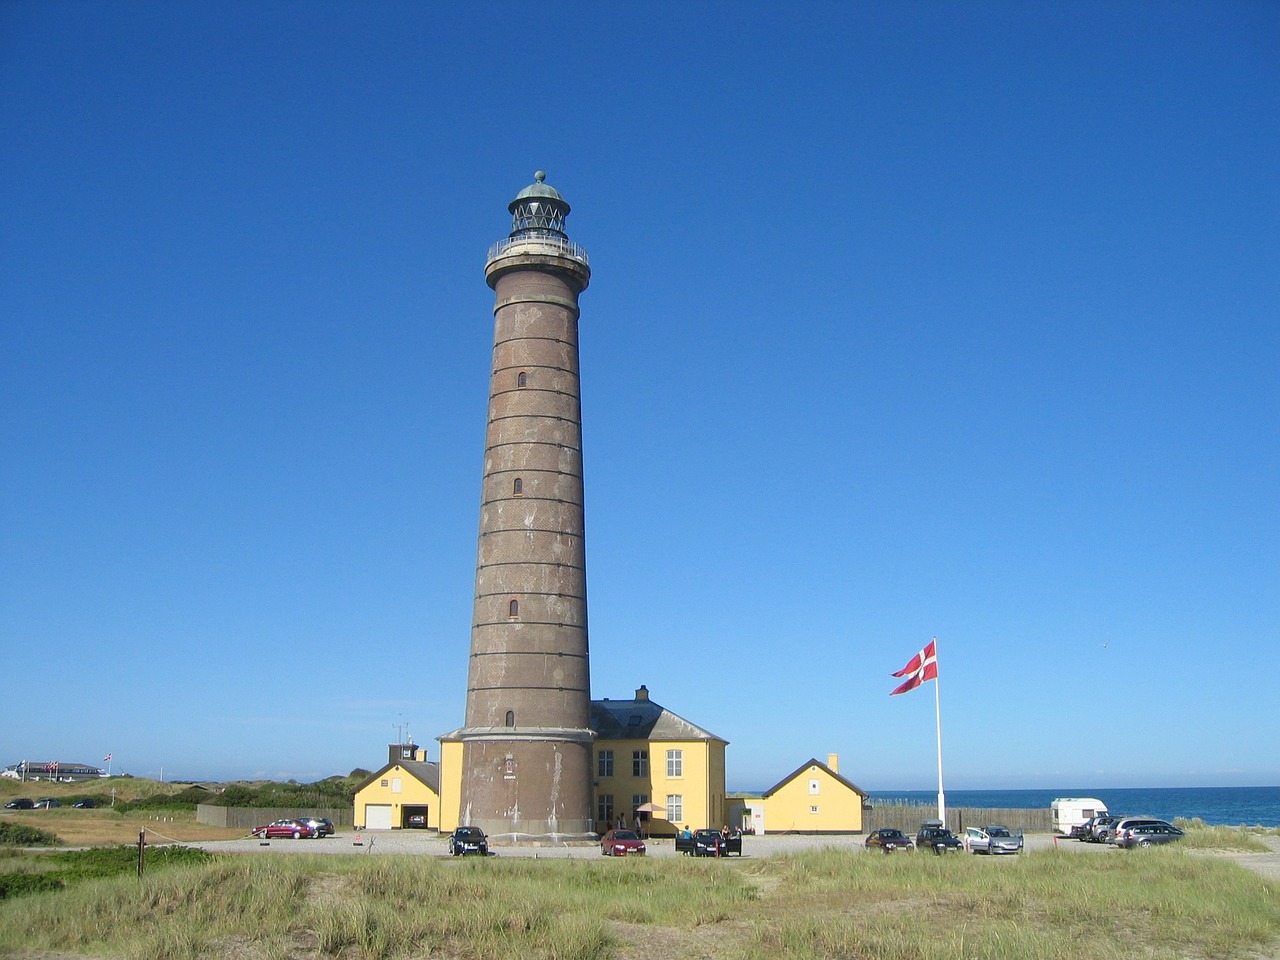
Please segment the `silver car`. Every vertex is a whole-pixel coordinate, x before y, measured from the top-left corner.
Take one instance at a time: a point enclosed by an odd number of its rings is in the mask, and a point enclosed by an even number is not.
[[[1184,836],[1184,831],[1166,822],[1149,822],[1128,827],[1118,837],[1115,842],[1118,847],[1128,849],[1172,842],[1179,840]]]
[[[1007,827],[999,825],[989,825],[987,826],[966,828],[965,843],[966,847],[972,854],[985,853],[993,855],[1009,853],[1018,854],[1023,850],[1023,838],[1020,831],[1016,836]]]
[[[1108,825],[1103,832],[1102,841],[1109,844],[1115,845],[1125,832],[1137,826],[1143,825],[1164,824],[1168,822],[1161,819],[1152,817],[1123,817]]]

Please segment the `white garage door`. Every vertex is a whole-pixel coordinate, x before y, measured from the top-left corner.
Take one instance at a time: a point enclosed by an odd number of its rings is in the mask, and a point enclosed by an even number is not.
[[[368,804],[366,808],[366,829],[392,829],[392,805]]]

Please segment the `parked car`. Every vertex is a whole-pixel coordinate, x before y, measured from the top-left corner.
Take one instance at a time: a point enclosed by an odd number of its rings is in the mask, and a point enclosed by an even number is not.
[[[1093,818],[1088,836],[1082,838],[1087,842],[1099,843],[1104,841],[1105,834],[1107,827],[1118,821],[1122,817],[1115,815],[1102,815]]]
[[[1127,829],[1115,842],[1118,847],[1129,849],[1173,842],[1182,839],[1185,834],[1182,830],[1166,822],[1137,825]]]
[[[872,832],[864,839],[864,848],[869,850],[876,849],[882,850],[886,854],[892,853],[898,850],[912,851],[914,847],[912,840],[896,828],[882,828]]]
[[[58,808],[62,806],[61,802],[54,798],[40,798],[34,802],[33,808],[38,809],[47,809]]]
[[[253,836],[265,839],[284,838],[300,839],[305,838],[314,838],[316,834],[315,830],[305,822],[295,819],[281,819],[266,825],[255,828],[252,832]]]
[[[331,836],[335,834],[335,828],[332,822],[328,818],[308,817],[303,817],[298,820],[311,827],[315,833],[315,837]]]
[[[949,829],[945,828],[940,820],[925,820],[916,836],[915,843],[917,850],[929,849],[938,855],[950,852],[962,852],[964,847],[962,841],[955,837]]]
[[[646,847],[644,842],[633,830],[625,829],[612,829],[605,834],[601,841],[601,851],[604,856],[623,856],[635,854],[642,855],[646,853]]]
[[[33,809],[35,805],[34,801],[28,798],[16,798],[5,803],[5,809]]]
[[[1069,839],[1075,839],[1083,841],[1087,840],[1091,837],[1093,824],[1099,818],[1095,816],[1089,818],[1082,823],[1078,824],[1072,826],[1066,836]]]
[[[428,819],[426,815],[418,814],[408,816],[406,823],[406,827],[412,829],[428,829]]]
[[[733,853],[742,856],[742,833],[736,830],[729,831],[726,835],[714,829],[706,828],[696,830],[688,837],[676,836],[676,850],[680,853],[700,857],[708,857],[727,856]]]
[[[972,854],[985,853],[993,855],[1008,853],[1017,854],[1023,851],[1023,838],[1021,833],[1015,835],[1006,827],[999,825],[966,828],[965,844]]]
[[[449,841],[450,854],[456,856],[474,853],[484,856],[488,854],[487,837],[480,828],[472,826],[463,826],[455,829],[451,835]]]
[[[1168,823],[1158,818],[1148,817],[1124,817],[1117,819],[1114,823],[1107,825],[1103,832],[1102,840],[1107,843],[1116,844],[1120,836],[1127,830],[1139,825],[1158,824]]]
[[[72,804],[73,808],[82,809],[92,809],[97,807],[96,801],[92,798],[83,798]]]

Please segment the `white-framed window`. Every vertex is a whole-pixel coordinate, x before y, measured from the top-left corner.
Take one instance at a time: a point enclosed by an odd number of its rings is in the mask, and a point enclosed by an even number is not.
[[[606,830],[613,826],[614,816],[614,799],[612,794],[599,794],[597,797],[597,825],[602,825]]]
[[[598,752],[597,765],[597,775],[602,778],[609,778],[614,776],[614,752],[611,750],[601,750]]]
[[[808,781],[809,793],[811,795],[820,795],[820,780],[815,778]]]
[[[810,807],[810,814],[819,814],[819,807],[815,805]]]
[[[673,823],[682,823],[684,819],[683,808],[683,795],[667,795],[666,800],[667,816],[667,820]]]
[[[683,776],[683,761],[682,750],[678,749],[666,750],[666,757],[667,777],[672,778],[678,778]]]
[[[633,767],[633,777],[639,778],[648,776],[648,750],[635,750],[632,757]]]
[[[398,776],[391,779],[391,791],[394,795],[400,793],[402,789],[402,780]]]

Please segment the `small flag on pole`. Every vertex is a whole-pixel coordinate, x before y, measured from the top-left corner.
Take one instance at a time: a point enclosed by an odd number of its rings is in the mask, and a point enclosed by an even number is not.
[[[936,649],[936,640],[932,640],[900,670],[891,675],[900,678],[906,678],[904,682],[891,692],[891,696],[907,692],[930,680],[936,680],[937,676]]]
[[[103,758],[103,762],[110,762],[112,759],[112,755],[113,754],[109,753]]]

